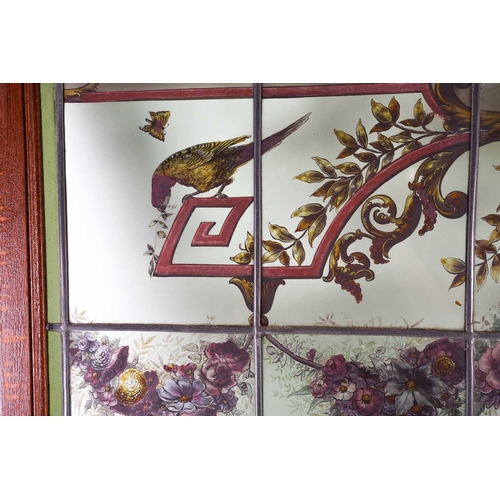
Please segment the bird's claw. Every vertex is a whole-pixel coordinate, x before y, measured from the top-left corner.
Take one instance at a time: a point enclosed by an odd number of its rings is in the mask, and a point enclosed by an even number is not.
[[[228,198],[228,196],[226,194],[222,193],[216,193],[213,197],[213,198],[217,198],[221,199]]]

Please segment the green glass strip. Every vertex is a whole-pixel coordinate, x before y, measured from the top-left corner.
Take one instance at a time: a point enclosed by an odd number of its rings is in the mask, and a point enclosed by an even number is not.
[[[50,331],[48,333],[49,361],[49,416],[63,416],[63,398],[62,361],[62,346],[61,337],[58,332]]]

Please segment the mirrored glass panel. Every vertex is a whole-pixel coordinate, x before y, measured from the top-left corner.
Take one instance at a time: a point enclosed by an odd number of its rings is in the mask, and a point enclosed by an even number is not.
[[[474,305],[475,311],[475,329],[479,331],[500,331],[500,177],[500,84],[484,84],[481,89],[481,140],[480,144],[476,220],[475,271],[474,275],[475,289]]]
[[[274,132],[288,126],[281,143],[270,150],[273,140],[263,146],[263,296],[270,288],[276,295],[264,305],[271,325],[309,325],[332,324],[336,326],[363,326],[402,327],[461,330],[464,326],[464,282],[465,240],[469,151],[470,109],[466,101],[471,89],[447,85],[414,85],[358,85],[294,87],[300,98],[286,96],[287,89],[273,89],[284,94],[263,100],[263,137],[273,137]]]
[[[465,414],[465,341],[461,339],[381,336],[347,336],[286,334],[282,335],[267,335],[263,341],[263,393],[264,415],[371,416],[456,416]]]
[[[75,416],[234,416],[255,414],[255,394],[252,338],[244,335],[135,332],[91,332],[84,330],[72,333],[70,347],[71,393],[71,413]]]

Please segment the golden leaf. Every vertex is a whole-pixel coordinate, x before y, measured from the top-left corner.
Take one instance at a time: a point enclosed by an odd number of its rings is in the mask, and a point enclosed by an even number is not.
[[[269,251],[270,252],[283,250],[284,248],[282,244],[276,241],[270,240],[264,240],[262,243],[265,249]]]
[[[475,255],[480,259],[485,260],[486,258],[486,254],[485,250],[477,246],[475,248]]]
[[[500,240],[500,229],[496,228],[495,228],[490,235],[489,241],[491,242],[495,242]]]
[[[290,258],[287,252],[285,251],[279,255],[279,259],[281,263],[283,265],[288,267],[290,264]]]
[[[374,176],[378,170],[379,166],[380,163],[378,159],[377,160],[370,164],[366,170],[365,181],[366,182]]]
[[[415,104],[413,112],[414,112],[414,117],[420,127],[422,124],[426,116],[421,99],[418,99],[417,103]]]
[[[392,126],[392,123],[377,123],[376,125],[371,128],[370,133],[375,132],[381,132],[389,130]]]
[[[310,246],[312,247],[313,243],[317,236],[319,236],[325,227],[327,218],[325,214],[321,214],[310,226],[308,232],[308,238]]]
[[[457,274],[454,278],[450,287],[448,288],[451,289],[457,287],[461,285],[465,282],[466,275],[464,271],[463,273]]]
[[[317,197],[323,197],[324,200],[327,196],[328,190],[337,182],[334,180],[330,180],[332,181],[328,181],[325,183],[319,188],[314,192],[310,195],[312,196]]]
[[[381,145],[386,151],[391,151],[395,148],[394,147],[392,143],[389,139],[389,138],[384,135],[380,133],[378,135],[378,141]]]
[[[326,197],[328,197],[336,195],[342,191],[343,190],[347,188],[351,179],[349,178],[342,177],[337,180],[333,185],[331,185],[327,192]]]
[[[347,147],[352,149],[355,148],[357,149],[359,147],[354,137],[340,130],[333,129],[340,143]]]
[[[381,145],[379,141],[373,141],[375,142],[371,142],[370,145],[379,151],[382,151],[380,152],[384,153],[386,152],[385,148]]]
[[[254,237],[248,231],[247,233],[247,237],[244,244],[246,250],[251,254],[253,254],[254,248]]]
[[[376,102],[372,98],[371,102],[372,112],[377,121],[383,123],[392,123],[393,118],[391,113],[389,109],[381,104]]]
[[[391,163],[394,157],[394,152],[390,152],[385,155],[383,161],[382,159],[382,164],[381,168],[383,169],[384,168]]]
[[[357,147],[355,148],[344,148],[341,152],[337,157],[337,159],[341,159],[350,156],[356,152],[359,148]]]
[[[331,205],[335,207],[338,211],[343,203],[348,199],[348,189],[346,186],[341,192],[336,195],[336,197],[332,197],[331,204]]]
[[[297,227],[296,232],[301,231],[303,231],[309,228],[317,218],[317,214],[313,214],[303,218],[299,223]]]
[[[494,166],[492,167],[498,171],[500,171],[500,165],[496,166],[492,165]]]
[[[476,287],[477,285],[476,291],[479,291],[485,283],[487,278],[488,272],[488,266],[486,262],[484,262],[478,269],[476,276]]]
[[[486,252],[491,253],[496,253],[497,249],[495,245],[487,240],[481,239],[483,240],[476,240],[476,244],[482,249]]]
[[[499,284],[500,270],[500,257],[497,253],[493,258],[492,260],[491,271],[491,275],[495,282]]]
[[[376,160],[378,158],[372,153],[361,153],[359,154],[355,154],[354,156],[359,160],[365,163],[370,163]]]
[[[296,210],[292,213],[291,217],[304,217],[310,215],[315,214],[323,210],[324,208],[322,205],[318,204],[307,204],[302,206]]]
[[[410,134],[398,134],[394,136],[389,137],[392,142],[401,143],[408,143],[414,140],[413,139]]]
[[[269,251],[263,254],[262,259],[262,263],[269,263],[274,262],[278,259],[280,255],[283,250],[276,250],[272,251]]]
[[[451,257],[449,258],[445,258],[441,259],[441,262],[446,271],[452,274],[458,274],[466,271],[466,267],[465,262],[460,259]]]
[[[292,251],[292,253],[293,257],[299,266],[301,266],[305,259],[305,251],[301,241],[297,240],[294,245]]]
[[[363,177],[361,173],[360,173],[353,178],[349,184],[348,197],[349,199],[363,184]]]
[[[325,174],[330,177],[336,178],[337,176],[335,169],[331,163],[327,160],[323,158],[319,157],[312,157],[312,158],[316,163],[322,171]]]
[[[363,147],[366,148],[366,147],[368,143],[368,138],[365,127],[363,125],[361,119],[359,119],[356,129],[356,133],[359,144]]]
[[[251,254],[247,252],[242,252],[233,257],[230,257],[230,259],[238,264],[243,265],[249,264],[251,261]]]
[[[444,134],[439,134],[433,137],[431,141],[431,143],[437,142],[438,141],[447,137],[447,135],[443,133]]]
[[[356,163],[350,162],[345,162],[334,167],[339,170],[344,174],[349,175],[356,174],[360,172],[360,168]]]
[[[270,233],[272,237],[280,241],[288,243],[295,241],[297,239],[284,227],[279,225],[275,225],[270,223],[269,226]]]
[[[406,126],[417,127],[421,126],[420,125],[416,120],[412,119],[404,119],[406,120],[402,120],[400,123]]]
[[[320,172],[312,170],[304,172],[303,173],[293,178],[309,183],[317,183],[322,181],[325,179],[324,175]]]
[[[403,156],[421,147],[422,145],[418,140],[414,140],[403,148],[401,155],[402,156]]]
[[[389,103],[388,107],[391,113],[392,119],[392,120],[395,124],[399,118],[400,114],[400,106],[398,102],[395,98],[396,97],[392,97],[391,101]]]
[[[490,214],[482,218],[482,220],[493,226],[498,226],[500,222],[500,214]]]
[[[423,126],[426,126],[430,124],[433,120],[435,116],[434,113],[430,112],[432,113],[427,114],[424,120],[423,121]]]

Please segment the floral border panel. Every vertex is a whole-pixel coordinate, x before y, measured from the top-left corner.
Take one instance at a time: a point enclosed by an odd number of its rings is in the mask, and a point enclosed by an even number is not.
[[[496,340],[484,341],[486,340],[476,340],[475,345],[474,370],[474,414],[485,416],[500,416],[500,341]]]
[[[285,334],[281,335],[266,335],[263,341],[263,406],[265,415],[393,416],[457,416],[465,414],[465,374],[466,370],[465,343],[463,339],[379,336],[332,336],[305,334]]]
[[[71,415],[82,416],[224,416],[255,415],[255,383],[253,363],[253,335],[159,333],[145,332],[95,332],[81,331],[72,334],[70,346],[71,375]]]

